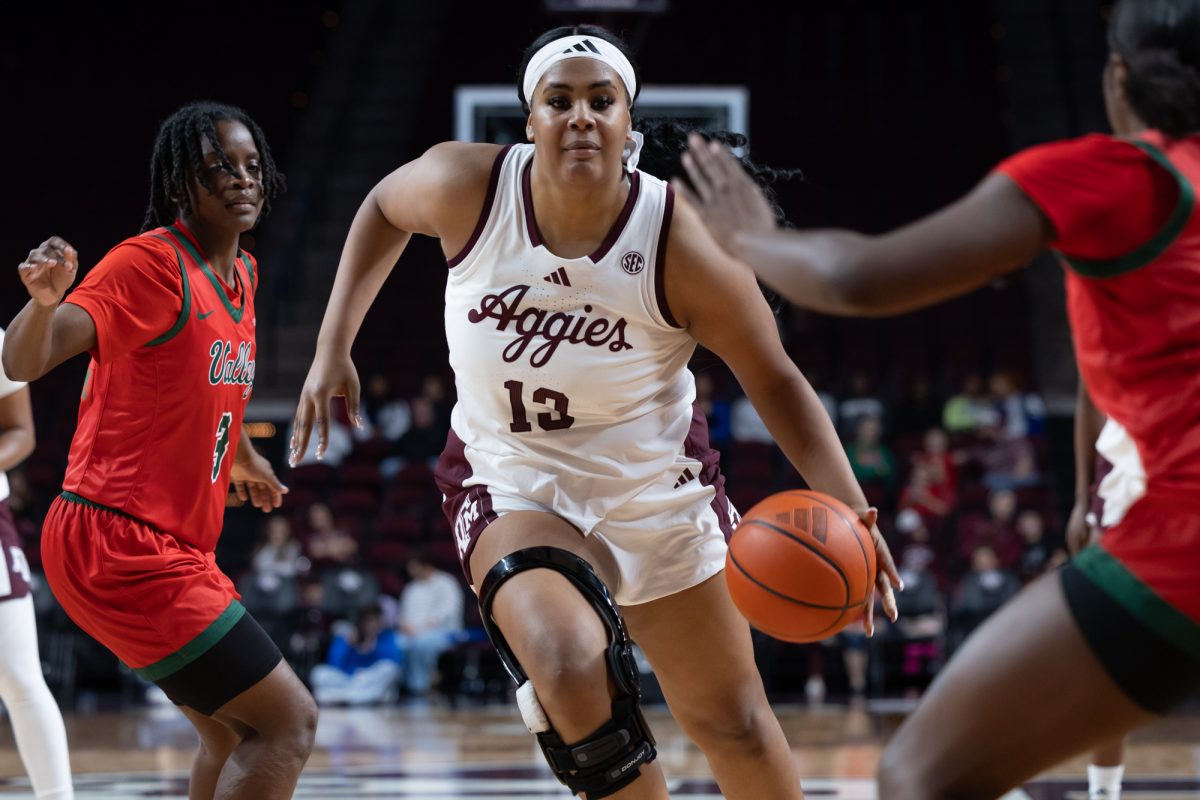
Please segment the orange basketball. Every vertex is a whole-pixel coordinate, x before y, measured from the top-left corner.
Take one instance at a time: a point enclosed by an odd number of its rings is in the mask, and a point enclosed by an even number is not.
[[[858,619],[876,578],[876,559],[871,533],[847,505],[825,494],[804,489],[777,493],[758,503],[743,516],[728,546],[725,575],[734,603],[753,626],[775,638],[793,642],[822,641]]]

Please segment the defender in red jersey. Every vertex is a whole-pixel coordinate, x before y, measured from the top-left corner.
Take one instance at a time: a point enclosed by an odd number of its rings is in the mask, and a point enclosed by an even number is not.
[[[21,379],[32,380],[84,350],[91,355],[62,494],[51,507],[42,533],[43,562],[51,588],[72,619],[144,678],[158,684],[196,726],[202,740],[192,773],[191,797],[289,798],[311,748],[316,711],[312,698],[266,634],[246,612],[231,581],[217,567],[214,554],[231,480],[241,497],[267,512],[279,505],[284,491],[270,465],[244,438],[242,419],[254,380],[256,262],[237,246],[242,233],[252,229],[282,182],[260,128],[240,109],[200,102],[179,109],[160,129],[152,162],[152,196],[142,233],[120,243],[63,299],[74,278],[78,256],[67,242],[55,236],[29,254],[19,271],[32,299],[11,325],[2,351],[5,368]]]
[[[779,232],[764,200],[729,155],[696,141],[687,170],[697,190],[690,194],[718,241],[756,270],[762,280],[798,304],[838,315],[876,315],[903,312],[967,292],[1028,263],[1046,247],[1056,252],[1065,266],[1070,321],[1082,378],[1094,403],[1109,420],[1095,445],[1114,467],[1102,483],[1105,535],[1058,574],[1038,580],[979,629],[947,667],[883,754],[879,776],[881,798],[995,797],[1066,757],[1113,740],[1172,708],[1200,686],[1200,481],[1200,222],[1194,197],[1200,182],[1200,0],[1124,1],[1110,15],[1110,56],[1103,76],[1105,100],[1115,136],[1092,136],[1032,148],[1009,159],[960,202],[894,233],[870,237],[843,231]]]

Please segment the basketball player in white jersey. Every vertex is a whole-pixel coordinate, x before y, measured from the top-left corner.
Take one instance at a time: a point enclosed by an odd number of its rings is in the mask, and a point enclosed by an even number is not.
[[[813,488],[839,498],[860,512],[874,532],[887,613],[895,617],[888,583],[899,585],[894,566],[822,404],[782,349],[773,317],[749,269],[722,254],[695,214],[664,182],[635,170],[640,146],[630,115],[639,80],[621,41],[601,28],[552,29],[527,49],[518,78],[530,143],[510,147],[452,142],[439,144],[382,180],[362,204],[349,233],[296,419],[292,454],[305,452],[313,424],[323,448],[331,396],[345,395],[352,418],[357,415],[359,383],[349,350],[363,317],[413,232],[438,237],[449,264],[444,320],[458,392],[449,442],[436,471],[465,571],[480,598],[485,624],[518,688],[520,710],[557,777],[575,793],[593,798],[663,798],[668,795],[652,737],[638,709],[638,676],[629,651],[630,637],[643,647],[681,728],[701,747],[726,798],[793,800],[802,796],[791,751],[768,705],[754,662],[748,625],[732,605],[722,574],[727,537],[738,517],[728,501],[686,365],[698,341],[726,361],[789,458]]]
[[[29,389],[25,383],[9,380],[0,366],[0,562],[0,697],[12,721],[17,747],[38,800],[71,800],[73,793],[65,730],[61,715],[44,680],[39,655],[33,600],[30,591],[30,572],[8,503],[9,487],[5,471],[21,462],[34,450],[35,436]],[[0,328],[0,346],[3,342],[3,332]]]

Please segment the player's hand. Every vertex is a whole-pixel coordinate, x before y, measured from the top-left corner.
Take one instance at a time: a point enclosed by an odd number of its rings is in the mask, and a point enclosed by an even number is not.
[[[29,253],[27,259],[18,265],[19,275],[31,298],[40,306],[51,308],[57,307],[63,296],[74,282],[78,265],[77,251],[61,237],[53,236]]]
[[[777,228],[776,216],[762,191],[724,144],[718,141],[707,141],[696,132],[689,135],[689,150],[682,155],[682,163],[694,190],[678,179],[671,181],[675,191],[695,207],[714,238],[733,255],[738,255],[730,249],[739,233],[768,232]]]
[[[864,623],[868,637],[874,636],[874,604],[876,592],[881,596],[885,614],[893,624],[899,616],[893,588],[903,591],[903,585],[888,546],[877,526],[878,511],[873,506],[860,515],[861,522],[871,531],[876,553],[877,576],[864,608]]]
[[[1066,528],[1066,540],[1069,551],[1073,556],[1092,543],[1098,538],[1099,530],[1088,523],[1087,516],[1090,504],[1077,502],[1072,509]]]
[[[231,468],[231,481],[240,500],[244,502],[248,501],[254,506],[266,512],[279,508],[282,502],[282,495],[288,493],[288,488],[279,481],[269,461],[260,454],[246,441],[242,441],[239,446]]]
[[[336,396],[344,397],[351,422],[360,429],[364,426],[359,412],[360,404],[360,385],[356,370],[348,352],[324,350],[318,344],[318,350],[303,387],[295,417],[290,445],[289,464],[294,467],[307,451],[311,433],[315,426],[317,437],[316,457],[323,458],[328,442],[329,419],[331,399]]]

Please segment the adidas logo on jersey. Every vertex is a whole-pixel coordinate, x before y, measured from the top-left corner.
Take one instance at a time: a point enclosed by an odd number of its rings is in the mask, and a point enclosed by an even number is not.
[[[695,477],[689,468],[686,468],[680,475],[673,488],[678,488],[695,479]]]
[[[557,270],[544,277],[544,281],[559,285],[570,287],[572,285],[568,277],[565,267],[561,266]]]

